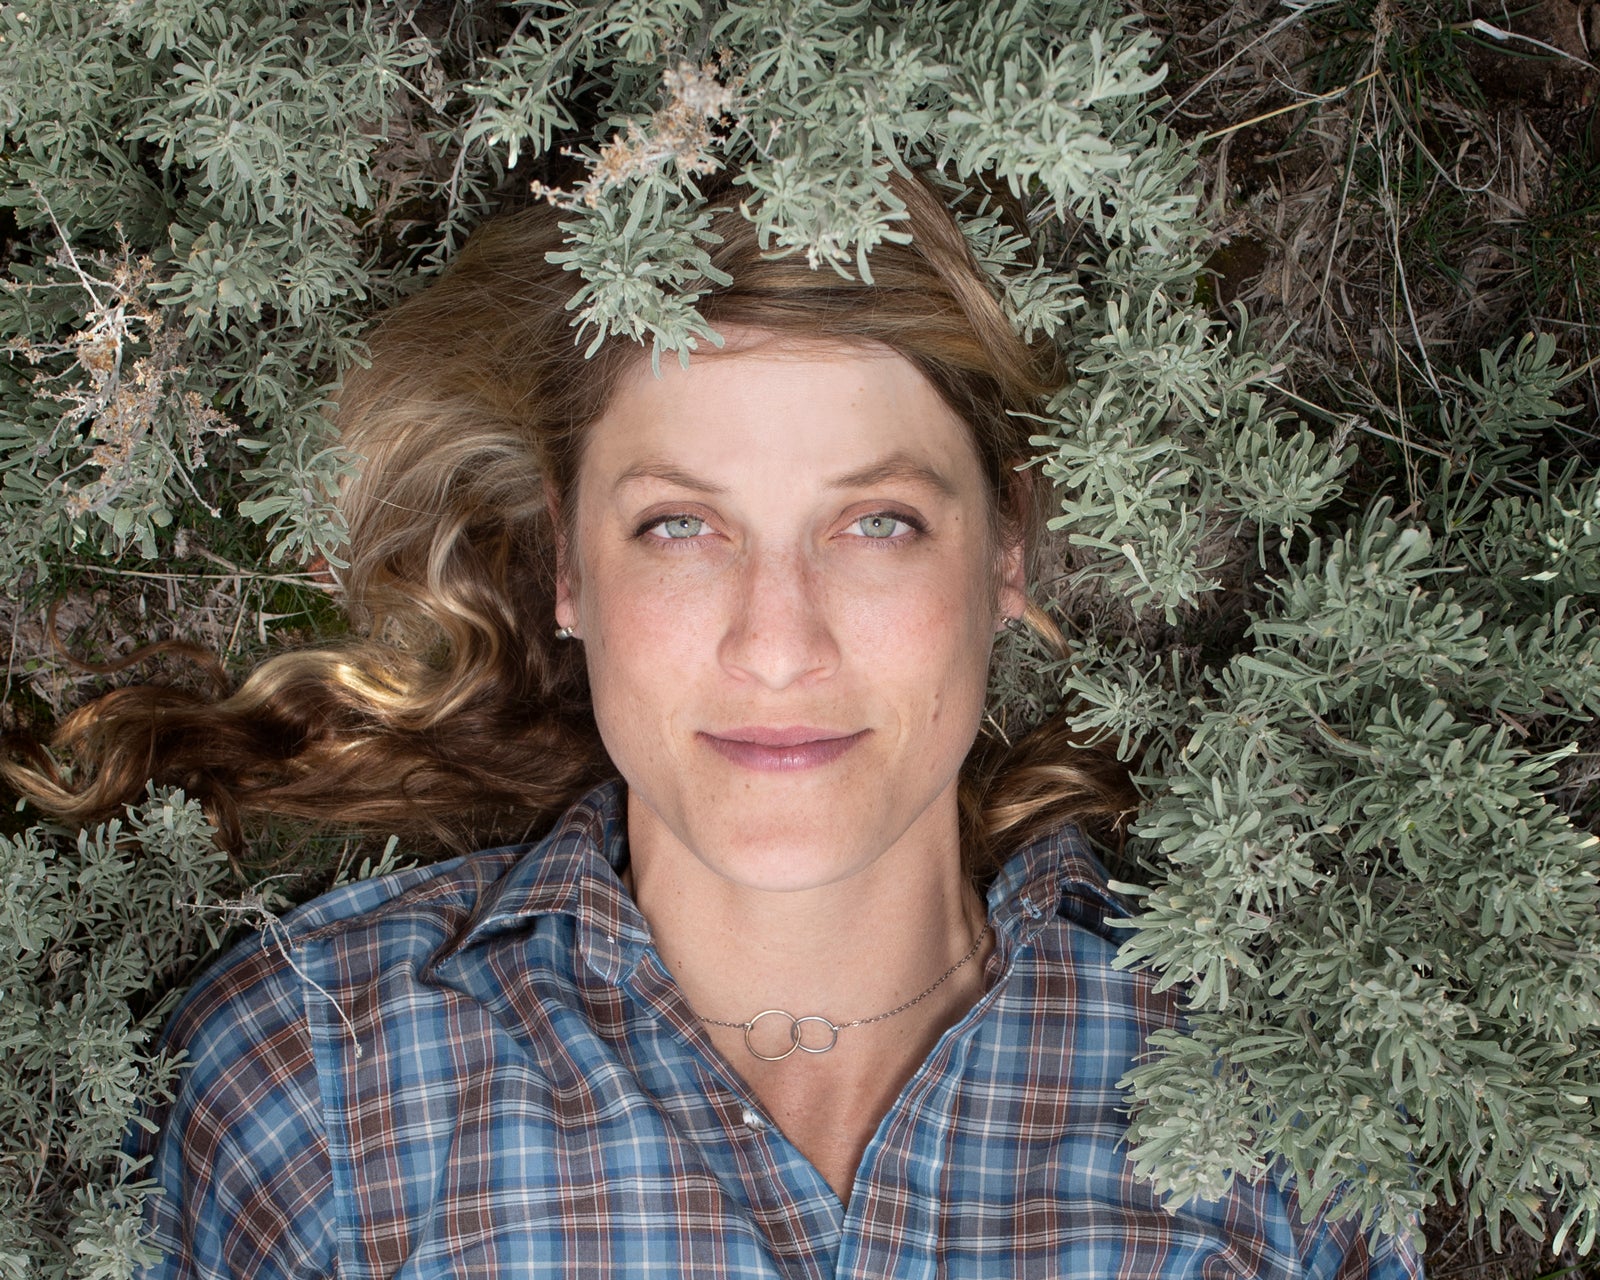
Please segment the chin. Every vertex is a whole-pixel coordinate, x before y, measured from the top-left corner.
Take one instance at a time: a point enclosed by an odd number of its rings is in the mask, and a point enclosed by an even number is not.
[[[757,792],[747,812],[724,812],[709,823],[695,823],[686,842],[703,864],[727,880],[755,889],[773,892],[793,892],[838,883],[862,871],[872,862],[875,845],[887,846],[891,841],[872,841],[869,823],[840,821],[837,812],[823,822],[816,821],[814,813],[787,811],[781,804],[765,803]]]

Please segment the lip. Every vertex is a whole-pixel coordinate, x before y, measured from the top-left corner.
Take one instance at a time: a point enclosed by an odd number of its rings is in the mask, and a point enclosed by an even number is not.
[[[713,750],[734,763],[752,770],[764,772],[798,771],[823,766],[839,759],[867,736],[867,729],[844,735],[832,730],[804,726],[748,726],[726,730],[715,734],[704,732],[699,734]]]

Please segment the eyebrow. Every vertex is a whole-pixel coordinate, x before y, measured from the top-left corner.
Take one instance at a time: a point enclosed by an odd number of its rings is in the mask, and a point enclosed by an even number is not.
[[[905,481],[922,485],[935,490],[948,497],[958,497],[958,488],[943,472],[902,452],[896,452],[877,462],[860,469],[834,478],[827,482],[828,487],[834,489],[864,488],[890,481]]]
[[[614,487],[620,488],[629,483],[644,479],[657,479],[686,489],[711,495],[721,495],[727,492],[726,488],[669,463],[655,460],[645,460],[628,467],[618,478]]]
[[[943,472],[902,452],[897,452],[879,461],[857,470],[834,477],[825,482],[827,488],[835,490],[871,487],[889,481],[904,481],[922,485],[950,497],[958,496],[957,487]],[[726,494],[727,488],[666,461],[646,459],[629,467],[617,478],[616,487],[644,479],[656,479],[691,491],[712,495]]]

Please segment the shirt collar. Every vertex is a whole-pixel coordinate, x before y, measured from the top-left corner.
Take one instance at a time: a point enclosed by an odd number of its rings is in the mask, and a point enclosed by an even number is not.
[[[526,925],[531,919],[550,914],[569,914],[601,947],[616,948],[650,942],[650,929],[618,877],[628,862],[624,783],[613,779],[579,799],[544,839],[527,849],[481,897],[464,932],[448,948],[449,955]],[[1126,907],[1108,890],[1106,873],[1076,828],[1066,825],[1036,838],[1008,858],[986,893],[991,924],[1018,944],[1027,942],[1058,915],[1104,936],[1113,937],[1106,921],[1126,916]]]
[[[1076,827],[1066,824],[1034,838],[1007,860],[986,893],[991,925],[1019,945],[1028,942],[1049,922],[1059,916],[1117,942],[1123,940],[1108,927],[1108,921],[1127,916],[1127,907],[1109,890],[1107,874]]]
[[[625,790],[621,780],[612,780],[592,790],[570,808],[546,837],[527,849],[480,898],[464,932],[448,948],[453,953],[522,927],[539,916],[562,914],[574,917],[581,926],[613,945],[621,941],[649,942],[649,928],[618,877],[627,864]]]

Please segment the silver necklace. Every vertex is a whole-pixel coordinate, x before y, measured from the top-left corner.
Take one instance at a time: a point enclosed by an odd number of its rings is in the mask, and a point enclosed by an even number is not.
[[[798,1050],[808,1054],[822,1054],[831,1050],[837,1042],[840,1031],[870,1025],[897,1016],[925,1000],[974,958],[989,930],[986,922],[977,933],[969,950],[922,993],[886,1012],[840,1024],[820,1015],[806,1015],[798,1017],[782,1009],[765,1009],[746,1021],[724,1021],[700,1016],[699,1021],[708,1025],[742,1030],[745,1047],[751,1055],[761,1061],[774,1062],[785,1060]],[[761,1020],[775,1017],[789,1020],[790,1028],[790,1044],[783,1052],[770,1055],[759,1052],[752,1042],[752,1032]],[[826,1030],[827,1042],[819,1044],[807,1044],[803,1041],[805,1024],[813,1024]]]

